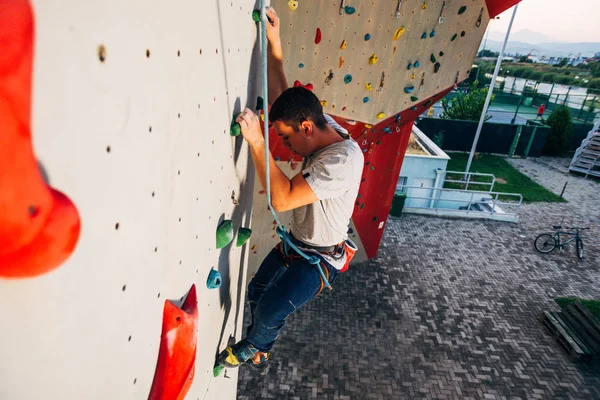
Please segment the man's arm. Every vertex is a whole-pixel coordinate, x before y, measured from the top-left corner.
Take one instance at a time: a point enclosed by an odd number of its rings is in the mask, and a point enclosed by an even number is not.
[[[270,181],[271,201],[274,209],[278,212],[288,211],[318,201],[317,197],[302,175],[298,174],[291,180],[285,175],[277,165],[273,157],[269,151]],[[260,127],[260,120],[251,110],[245,109],[236,120],[240,124],[244,137],[248,143],[254,164],[259,178],[263,187],[266,188],[266,175],[265,142]]]
[[[280,34],[280,21],[275,11],[272,7],[267,7],[266,13],[270,23],[267,26],[268,52],[267,68],[268,84],[268,90],[269,104],[272,104],[288,86],[284,71],[283,62],[283,55]]]

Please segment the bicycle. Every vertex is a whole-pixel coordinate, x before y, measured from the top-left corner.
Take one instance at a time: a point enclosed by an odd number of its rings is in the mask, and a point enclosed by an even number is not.
[[[591,228],[571,227],[567,227],[566,229],[572,232],[562,231],[561,232],[562,226],[556,225],[552,227],[557,231],[553,233],[543,233],[536,238],[534,242],[534,246],[537,251],[541,253],[550,253],[557,247],[562,250],[566,245],[574,241],[575,241],[577,253],[577,257],[580,259],[584,259],[584,248],[582,239],[580,235],[580,231],[586,230]],[[572,236],[571,238],[561,243],[561,234]]]

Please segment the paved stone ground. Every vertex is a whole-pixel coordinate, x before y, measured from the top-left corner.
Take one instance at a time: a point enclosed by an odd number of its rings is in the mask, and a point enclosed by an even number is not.
[[[531,245],[535,236],[565,215],[565,222],[585,224],[595,228],[587,237],[600,234],[600,184],[562,175],[543,161],[530,159],[511,162],[551,190],[560,192],[565,179],[569,180],[565,203],[524,205],[519,225],[492,221],[454,220],[412,215],[389,219],[378,258],[354,267],[335,282],[334,290],[313,301],[290,318],[282,336],[275,347],[271,369],[266,377],[259,377],[243,366],[238,385],[240,399],[600,399],[600,367],[573,363],[537,319],[544,310],[557,309],[553,298],[561,296],[600,298],[600,261],[598,240],[586,239],[586,258],[578,261],[572,249],[547,255],[538,254]]]

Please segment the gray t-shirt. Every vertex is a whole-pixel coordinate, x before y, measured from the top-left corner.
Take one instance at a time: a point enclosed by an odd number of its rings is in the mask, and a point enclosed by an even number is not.
[[[305,160],[302,172],[307,182],[317,197],[319,201],[293,210],[291,229],[292,234],[299,240],[315,246],[330,246],[338,244],[347,239],[348,224],[352,215],[359,188],[364,162],[363,154],[358,144],[352,138],[332,144],[318,151]],[[342,268],[345,262],[345,257],[335,258],[326,256],[327,261],[338,269]],[[348,131],[335,122],[330,116],[325,115],[329,125],[339,132],[347,135]]]

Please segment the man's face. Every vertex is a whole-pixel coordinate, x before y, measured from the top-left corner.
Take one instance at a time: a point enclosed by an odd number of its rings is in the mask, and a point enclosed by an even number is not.
[[[297,154],[306,157],[312,155],[310,139],[312,135],[312,127],[310,122],[306,121],[300,126],[298,131],[294,130],[294,128],[281,121],[274,121],[273,126],[278,135],[280,136],[285,147],[289,148]]]

